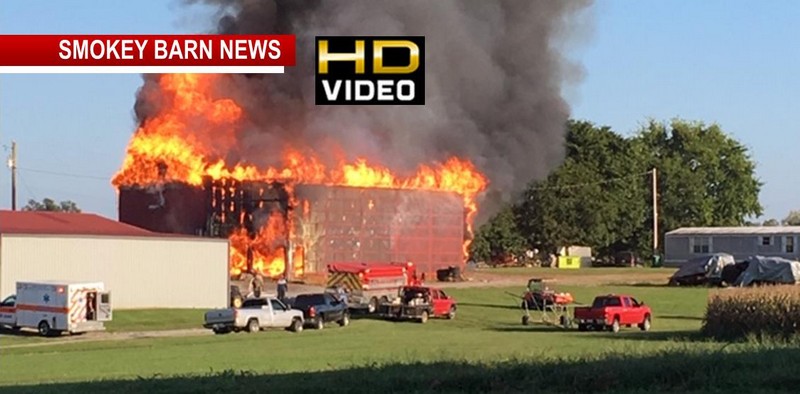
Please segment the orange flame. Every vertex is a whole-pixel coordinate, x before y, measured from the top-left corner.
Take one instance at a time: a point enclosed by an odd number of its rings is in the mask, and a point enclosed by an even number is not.
[[[150,185],[165,182],[182,182],[199,187],[206,176],[216,180],[223,179],[295,182],[296,183],[367,187],[434,190],[455,192],[462,196],[467,210],[467,228],[471,235],[471,224],[477,211],[476,196],[486,188],[488,181],[469,160],[452,157],[444,162],[419,166],[414,174],[401,177],[385,167],[360,159],[352,163],[341,162],[334,168],[328,168],[312,153],[306,154],[288,148],[282,156],[282,166],[261,168],[242,163],[231,166],[220,158],[233,146],[243,111],[232,99],[216,96],[214,88],[218,75],[169,74],[161,76],[157,101],[165,102],[160,113],[148,118],[137,130],[129,144],[123,166],[111,181],[114,186]],[[271,276],[280,275],[285,268],[285,245],[276,246],[273,241],[285,238],[285,228],[279,228],[277,217],[273,215],[253,240],[243,229],[231,235],[231,273],[235,275],[247,270],[247,251],[249,246],[253,255],[253,267]],[[302,273],[303,252],[301,248],[293,250],[296,272]],[[468,240],[464,245],[465,254],[469,244]]]
[[[254,238],[250,238],[245,229],[240,229],[234,232],[229,238],[231,246],[230,251],[230,271],[232,275],[238,275],[248,271],[248,253],[251,257],[252,270],[273,277],[281,275],[286,265],[285,256],[285,245],[281,242],[286,231],[284,217],[278,212],[273,212],[266,223],[261,228]]]

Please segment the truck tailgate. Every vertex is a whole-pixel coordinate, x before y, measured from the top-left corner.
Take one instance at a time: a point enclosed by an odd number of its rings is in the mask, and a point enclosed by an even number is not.
[[[605,313],[603,309],[595,309],[588,307],[579,307],[574,309],[574,315],[575,319],[586,320],[605,319]]]
[[[232,309],[219,309],[215,310],[212,310],[205,313],[205,324],[210,325],[224,323],[231,323],[235,321],[235,311]]]

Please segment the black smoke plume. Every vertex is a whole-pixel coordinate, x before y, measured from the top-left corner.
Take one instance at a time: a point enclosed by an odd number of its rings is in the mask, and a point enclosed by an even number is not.
[[[233,34],[284,33],[297,35],[297,66],[280,75],[238,75],[226,77],[224,93],[235,98],[245,111],[248,123],[238,134],[237,149],[226,153],[227,159],[265,165],[278,164],[282,148],[288,145],[310,147],[329,162],[363,156],[397,171],[412,170],[420,164],[442,161],[453,155],[472,160],[491,182],[481,212],[490,213],[499,201],[511,198],[531,180],[543,177],[563,160],[565,125],[571,110],[562,95],[562,88],[581,79],[581,69],[563,56],[563,47],[575,30],[583,10],[590,6],[591,0],[532,0],[502,1],[425,0],[403,1],[373,0],[189,0],[217,9],[215,32]],[[314,106],[314,37],[318,35],[424,35],[426,39],[426,106]],[[142,99],[150,95],[140,94],[136,111],[141,121],[159,105]],[[154,79],[146,78],[142,92],[147,92]]]

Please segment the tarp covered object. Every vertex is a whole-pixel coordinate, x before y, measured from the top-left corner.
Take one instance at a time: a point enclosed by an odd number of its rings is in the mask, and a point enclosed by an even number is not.
[[[722,253],[717,253],[711,255],[694,258],[683,264],[677,272],[672,276],[676,279],[700,275],[704,275],[708,278],[721,278],[721,276],[723,269],[726,265],[735,264],[735,261],[733,255]]]
[[[800,262],[790,260],[778,257],[770,257],[757,256],[748,258],[748,266],[736,280],[735,286],[747,286],[755,282],[781,283],[784,284],[794,284],[800,281]]]

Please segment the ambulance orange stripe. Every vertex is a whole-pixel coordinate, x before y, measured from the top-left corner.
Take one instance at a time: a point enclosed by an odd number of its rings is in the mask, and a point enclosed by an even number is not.
[[[83,314],[84,316],[86,308],[84,307],[75,312],[75,315],[80,316]]]
[[[16,308],[12,307],[0,307],[0,313],[14,313],[16,310]]]
[[[20,304],[15,307],[19,310],[24,310],[44,312],[63,313],[69,313],[69,308],[64,307],[60,307],[40,306],[34,305]]]
[[[84,309],[85,311],[85,307],[81,308],[71,309],[71,315],[76,316],[80,314]]]

